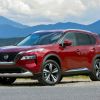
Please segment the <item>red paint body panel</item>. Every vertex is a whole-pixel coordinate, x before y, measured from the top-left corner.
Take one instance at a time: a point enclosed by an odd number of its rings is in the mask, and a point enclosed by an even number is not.
[[[36,73],[36,74],[41,72],[42,65],[45,58],[46,57],[49,55],[55,55],[60,59],[61,67],[61,68],[63,72],[69,70],[74,69],[87,67],[90,70],[92,70],[92,62],[95,56],[99,54],[100,54],[100,40],[98,36],[97,35],[90,32],[88,32],[77,30],[64,30],[66,31],[61,31],[65,33],[70,32],[86,32],[83,34],[93,35],[96,39],[96,43],[95,45],[79,46],[67,46],[64,48],[62,47],[58,44],[42,45],[41,47],[40,45],[36,46],[22,46],[24,47],[11,46],[0,48],[0,53],[7,52],[22,52],[21,56],[24,57],[22,56],[29,55],[36,55],[36,59],[34,60],[23,60],[23,61],[20,59],[18,59],[14,62],[16,62],[16,66],[19,66],[28,70],[32,72],[32,73]],[[43,51],[27,52],[29,50],[40,49],[38,48],[43,48]],[[81,52],[76,51],[79,49]],[[2,66],[1,64],[0,67]]]

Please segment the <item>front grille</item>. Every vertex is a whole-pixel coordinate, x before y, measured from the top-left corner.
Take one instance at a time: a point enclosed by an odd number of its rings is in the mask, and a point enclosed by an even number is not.
[[[9,62],[14,61],[15,58],[18,53],[19,52],[15,52],[11,53],[0,53],[0,62]]]

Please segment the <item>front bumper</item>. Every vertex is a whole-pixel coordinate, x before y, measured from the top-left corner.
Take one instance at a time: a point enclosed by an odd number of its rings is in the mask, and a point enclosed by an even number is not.
[[[0,62],[0,77],[15,77],[20,78],[33,77],[34,76],[32,72],[21,67],[16,67],[16,63],[14,62]],[[21,72],[19,72],[14,68],[19,68],[25,70]],[[14,69],[13,70],[13,71],[10,70]]]

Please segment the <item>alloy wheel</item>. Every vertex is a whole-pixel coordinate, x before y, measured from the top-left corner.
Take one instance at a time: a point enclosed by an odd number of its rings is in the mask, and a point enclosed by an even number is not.
[[[95,63],[95,74],[98,79],[100,79],[100,60],[97,60]]]
[[[42,80],[44,81],[40,81],[43,83],[47,85],[53,85],[59,82],[61,77],[61,71],[59,66],[56,62],[52,60],[49,60],[45,62],[43,66],[42,73]]]

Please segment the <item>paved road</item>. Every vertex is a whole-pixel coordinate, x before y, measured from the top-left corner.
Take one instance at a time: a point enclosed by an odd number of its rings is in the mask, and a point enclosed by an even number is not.
[[[27,83],[27,81],[25,82],[21,81],[17,82],[11,86],[0,86],[0,100],[100,100],[100,82],[92,82],[89,80],[84,81],[82,80],[70,80],[72,81],[68,80],[70,81],[63,81],[59,84],[55,86],[41,86],[36,82],[32,82],[28,81]]]

